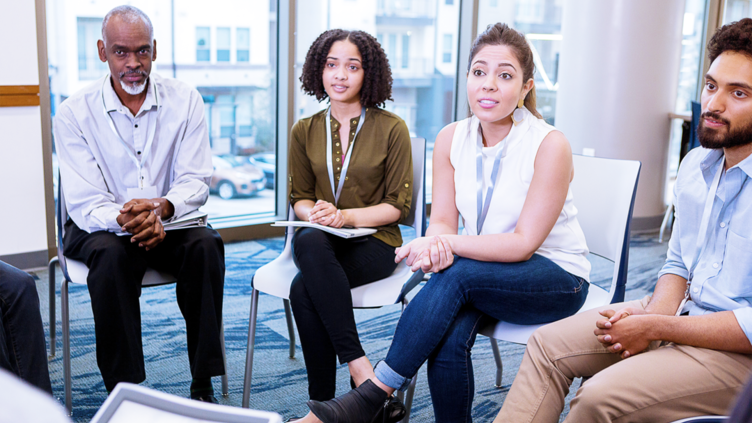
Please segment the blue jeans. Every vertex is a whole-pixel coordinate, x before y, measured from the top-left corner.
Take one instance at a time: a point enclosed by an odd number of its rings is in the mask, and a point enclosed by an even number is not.
[[[41,317],[39,299],[34,279],[28,274],[5,263],[0,262],[0,367],[8,370],[27,382],[51,394],[51,387],[48,369],[43,325]]]
[[[406,309],[399,322],[387,358],[376,366],[376,375],[380,381],[396,389],[405,389],[422,364],[428,359],[428,378],[437,422],[470,422],[474,389],[474,378],[470,354],[478,329],[495,319],[517,324],[538,324],[551,322],[575,314],[585,302],[589,286],[586,281],[567,272],[547,258],[535,254],[526,262],[510,263],[483,262],[459,257],[452,266],[434,275],[420,291]]]

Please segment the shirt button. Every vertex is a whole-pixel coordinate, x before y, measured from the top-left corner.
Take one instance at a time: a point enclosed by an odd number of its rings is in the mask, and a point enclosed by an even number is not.
[[[719,264],[717,263],[713,263],[713,265],[712,265],[714,269],[718,269],[719,268]]]
[[[353,119],[352,124],[357,124],[357,122],[358,121],[354,120]]]
[[[720,225],[721,228],[725,228],[726,227],[726,223],[725,222],[721,222]]]
[[[693,292],[696,293],[700,292],[699,291],[699,288],[695,287],[694,289],[693,287]]]
[[[340,167],[337,167],[337,170],[340,170]]]
[[[341,154],[341,152],[337,151],[336,154]]]
[[[135,128],[138,128],[138,124],[135,124]]]
[[[355,132],[352,132],[351,135],[355,135]]]
[[[339,143],[335,143],[335,146],[340,146],[340,144]]]
[[[410,185],[406,183],[405,186],[405,188],[408,188],[409,186]]]
[[[141,151],[137,151],[137,154],[140,155],[141,155]]]
[[[350,177],[345,177],[346,182],[349,178]]]
[[[340,158],[336,158],[336,161],[339,162],[340,162]]]

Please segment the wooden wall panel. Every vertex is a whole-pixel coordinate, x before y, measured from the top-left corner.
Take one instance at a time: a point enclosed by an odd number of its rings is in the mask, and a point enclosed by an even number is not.
[[[19,85],[17,86],[0,86],[0,107],[15,107],[36,106],[40,106],[39,89],[39,85]]]

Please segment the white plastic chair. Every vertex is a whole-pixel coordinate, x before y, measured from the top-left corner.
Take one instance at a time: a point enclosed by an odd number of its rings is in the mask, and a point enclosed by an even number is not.
[[[90,423],[103,423],[144,420],[150,422],[160,421],[179,422],[199,422],[246,423],[282,423],[281,417],[278,413],[256,410],[250,410],[229,406],[196,401],[158,391],[130,383],[120,382],[115,388],[92,419]]]
[[[573,155],[575,174],[571,187],[578,213],[577,219],[584,233],[590,253],[614,262],[614,270],[609,292],[591,283],[586,301],[578,313],[624,300],[627,272],[630,235],[630,225],[641,164],[637,161],[607,159]],[[501,321],[483,328],[479,333],[491,338],[492,349],[497,366],[496,387],[502,387],[502,364],[497,339],[525,345],[533,332],[543,325],[518,325]]]
[[[68,283],[86,284],[89,271],[88,267],[82,262],[66,258],[63,249],[64,225],[68,218],[61,180],[58,185],[57,223],[58,235],[57,256],[49,262],[50,302],[50,344],[51,356],[55,356],[55,315],[54,311],[55,295],[55,262],[60,265],[64,278],[61,285],[61,304],[63,343],[63,359],[65,406],[69,414],[72,415],[71,388],[70,332],[68,289]],[[168,273],[148,268],[142,281],[142,287],[160,286],[177,282],[176,278]],[[225,374],[221,376],[222,380],[222,394],[226,397],[228,393],[227,363],[225,350],[224,327],[221,323],[221,344],[225,369]]]
[[[258,297],[260,292],[283,299],[290,337],[290,357],[294,359],[295,341],[289,303],[290,284],[299,271],[293,260],[291,242],[294,230],[289,226],[286,230],[284,250],[279,257],[258,269],[252,279],[252,292],[245,374],[242,407],[249,407],[256,325],[258,309]],[[401,303],[403,311],[407,303],[406,295],[423,280],[423,272],[419,271],[413,273],[403,260],[389,277],[351,290],[354,308],[372,308]],[[412,204],[409,215],[402,224],[414,227],[417,237],[425,234],[425,200],[424,185],[425,163],[425,138],[412,138],[413,178]],[[408,422],[410,405],[414,388],[415,377],[413,383],[408,391],[406,403],[408,414],[403,421]],[[288,220],[297,220],[291,206],[288,212]]]

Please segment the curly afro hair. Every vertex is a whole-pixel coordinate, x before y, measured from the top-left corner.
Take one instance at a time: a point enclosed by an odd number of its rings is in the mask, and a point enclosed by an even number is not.
[[[322,79],[324,67],[331,47],[336,41],[348,40],[358,48],[363,61],[364,79],[360,94],[360,102],[365,107],[383,107],[387,100],[392,100],[391,91],[393,80],[388,60],[381,46],[375,38],[369,34],[360,30],[350,31],[339,29],[332,29],[323,33],[316,39],[308,50],[300,79],[303,91],[307,94],[314,96],[320,102],[327,98]]]
[[[744,18],[736,22],[722,26],[716,32],[708,43],[708,55],[711,62],[723,53],[727,51],[739,52],[747,55],[752,59],[752,19],[748,18]]]

